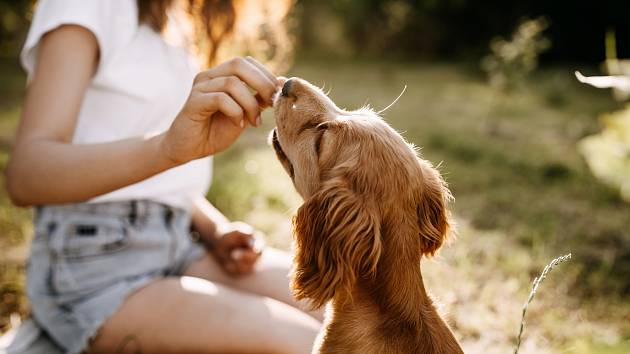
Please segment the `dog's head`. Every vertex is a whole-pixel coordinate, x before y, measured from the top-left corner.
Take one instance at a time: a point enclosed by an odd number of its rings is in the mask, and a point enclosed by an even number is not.
[[[271,133],[270,140],[278,158],[291,178],[296,189],[305,201],[294,218],[294,227],[296,254],[292,280],[292,286],[296,297],[310,299],[317,308],[338,295],[349,295],[358,280],[374,277],[380,260],[386,252],[385,247],[396,244],[406,251],[412,250],[415,254],[433,255],[441,245],[449,229],[448,211],[445,207],[450,194],[437,170],[427,161],[419,158],[414,147],[410,145],[375,113],[366,109],[351,112],[340,109],[319,89],[301,79],[293,78],[286,82],[274,101],[274,109],[277,126]],[[396,232],[402,229],[413,230],[413,238]]]

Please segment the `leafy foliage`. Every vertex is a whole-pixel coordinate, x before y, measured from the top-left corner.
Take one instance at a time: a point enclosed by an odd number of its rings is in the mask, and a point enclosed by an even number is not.
[[[540,54],[551,46],[551,41],[543,36],[543,31],[548,27],[548,23],[545,18],[541,17],[536,19],[525,20],[518,26],[510,40],[499,37],[493,39],[490,44],[491,54],[485,57],[482,61],[482,68],[487,72],[490,84],[495,87],[504,90],[510,90],[522,86],[527,76],[537,68],[538,64],[538,59]]]
[[[579,143],[579,148],[587,162],[589,167],[595,176],[606,183],[619,190],[622,198],[626,201],[630,202],[630,104],[625,109],[615,112],[603,115],[601,121],[604,129],[599,133],[585,138]]]
[[[616,28],[620,36],[620,42],[630,43],[630,25],[626,17],[630,10],[630,2],[613,0],[576,2],[569,0],[517,0],[513,1],[493,0],[476,1],[469,0],[298,0],[300,21],[299,30],[299,41],[300,52],[309,51],[324,56],[357,56],[365,57],[417,59],[460,59],[481,58],[486,51],[488,41],[499,35],[507,36],[522,17],[535,18],[543,16],[551,22],[548,35],[556,45],[545,54],[544,59],[597,62],[604,58],[601,41],[607,28]],[[626,44],[620,47],[621,53],[630,51]]]
[[[32,14],[32,0],[0,0],[0,56],[10,56],[18,51],[22,44],[23,38]]]
[[[593,174],[605,183],[620,191],[621,196],[625,201],[630,202],[630,103],[625,109],[604,115],[600,118],[603,128],[600,133],[583,138],[579,144],[579,148]],[[606,69],[611,76],[592,77],[588,78],[576,72],[578,80],[599,88],[612,88],[614,97],[619,101],[627,101],[630,97],[627,81],[630,80],[630,61],[617,59],[617,45],[616,35],[613,31],[609,31],[606,36],[606,58],[605,65]]]

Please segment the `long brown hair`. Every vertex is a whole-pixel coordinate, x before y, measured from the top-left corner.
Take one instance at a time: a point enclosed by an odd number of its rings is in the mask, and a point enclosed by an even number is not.
[[[285,69],[288,63],[292,47],[286,29],[286,18],[293,2],[292,0],[181,0],[188,18],[192,22],[193,34],[193,43],[197,54],[206,65],[210,66],[235,55],[251,55],[265,61],[277,70]],[[139,20],[160,33],[167,28],[169,11],[173,11],[178,0],[138,0]]]

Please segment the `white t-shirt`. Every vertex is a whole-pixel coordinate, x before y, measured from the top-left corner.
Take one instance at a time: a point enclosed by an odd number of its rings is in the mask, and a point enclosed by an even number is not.
[[[144,24],[139,24],[136,0],[41,0],[38,4],[27,39],[21,54],[21,62],[30,79],[36,69],[38,45],[44,34],[64,24],[79,25],[88,29],[96,36],[100,49],[100,59],[97,70],[86,92],[81,106],[73,139],[73,144],[87,144],[107,142],[166,131],[186,101],[195,75],[200,69],[185,47],[168,44],[162,36]],[[90,200],[96,202],[138,199],[150,199],[189,210],[193,198],[205,194],[209,186],[211,177],[211,158],[203,158],[169,170],[143,181]]]

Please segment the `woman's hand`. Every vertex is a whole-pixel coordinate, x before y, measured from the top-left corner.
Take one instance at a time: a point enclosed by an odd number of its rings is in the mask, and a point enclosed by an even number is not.
[[[250,57],[245,58],[236,58],[200,73],[195,78],[191,92],[187,101],[170,128],[165,134],[162,143],[164,153],[169,160],[177,164],[183,163],[217,153],[226,149],[237,139],[248,124],[255,126],[261,125],[260,116],[261,110],[271,105],[273,95],[279,84],[275,76],[263,65]]]
[[[253,227],[247,224],[239,222],[234,222],[228,224],[217,232],[211,246],[210,251],[221,266],[227,273],[233,276],[241,276],[253,272],[255,264],[261,255],[264,248],[264,242],[263,235],[259,232],[255,231]]]

